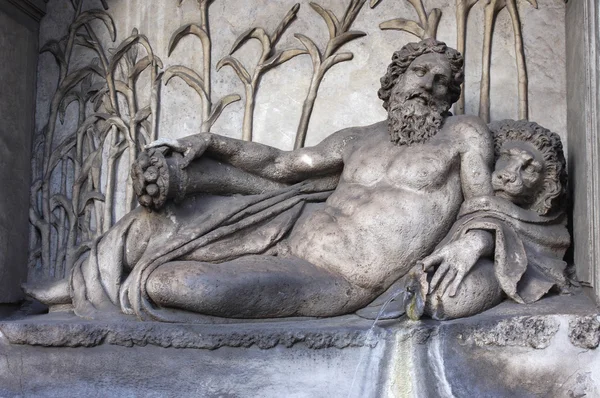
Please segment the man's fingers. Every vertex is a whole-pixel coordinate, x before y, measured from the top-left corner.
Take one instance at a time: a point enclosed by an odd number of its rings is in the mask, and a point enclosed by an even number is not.
[[[449,296],[454,298],[457,292],[457,291],[465,276],[466,275],[462,272],[458,272],[454,278],[453,282],[450,286]]]
[[[438,268],[435,272],[430,284],[429,293],[432,293],[436,288],[438,284],[447,272],[449,268],[449,267],[448,263],[444,262],[438,267]]]
[[[440,284],[439,289],[440,290],[442,296],[444,294],[452,282],[456,279],[457,271],[453,268],[452,268],[448,270],[448,271]]]
[[[166,146],[177,152],[182,152],[186,149],[175,139],[165,138],[160,138],[146,145],[145,144],[145,149],[149,149],[164,146]]]
[[[190,147],[188,147],[183,153],[183,158],[179,168],[183,169],[185,168],[194,160],[195,156],[195,155]]]
[[[423,271],[429,271],[433,266],[442,262],[443,258],[440,254],[440,252],[436,250],[430,255],[426,257],[419,262],[422,266]]]

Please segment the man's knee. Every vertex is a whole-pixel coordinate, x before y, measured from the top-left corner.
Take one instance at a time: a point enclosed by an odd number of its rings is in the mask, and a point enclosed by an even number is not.
[[[484,311],[500,303],[503,298],[503,292],[494,274],[494,265],[492,261],[483,259],[478,262],[464,279],[454,297],[449,296],[449,288],[445,292],[435,291],[427,296],[425,308],[425,313],[434,319],[441,320],[445,320],[471,316]]]

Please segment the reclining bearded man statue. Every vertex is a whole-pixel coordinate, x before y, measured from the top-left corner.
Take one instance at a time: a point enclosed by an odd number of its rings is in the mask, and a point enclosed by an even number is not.
[[[486,125],[476,116],[450,116],[449,109],[459,97],[463,74],[463,57],[437,40],[429,39],[408,44],[395,53],[378,93],[388,111],[388,119],[370,126],[349,128],[334,133],[315,147],[287,151],[208,133],[157,142],[135,164],[131,174],[142,206],[127,215],[95,242],[90,251],[77,262],[69,279],[44,288],[27,288],[30,294],[49,304],[72,303],[77,316],[93,317],[105,312],[136,314],[141,320],[201,321],[209,316],[233,318],[258,318],[304,316],[326,317],[351,313],[369,304],[434,250],[454,225],[464,200],[493,196],[491,169],[494,159],[493,141]],[[446,251],[459,253],[462,261],[474,263],[491,249],[492,233],[486,228],[463,231]],[[469,274],[461,282],[469,284]]]
[[[481,196],[468,199],[462,204],[457,221],[448,234],[433,253],[420,261],[407,280],[399,281],[365,309],[358,311],[361,316],[373,319],[378,313],[382,319],[397,317],[407,309],[409,317],[417,319],[424,313],[433,318],[442,320],[468,316],[496,305],[506,296],[520,303],[533,303],[553,288],[562,293],[569,292],[569,282],[565,274],[567,264],[562,259],[571,241],[566,225],[566,164],[559,136],[534,122],[524,121],[504,120],[491,123],[489,127],[493,135],[496,163],[492,178],[494,197]],[[487,230],[495,239],[487,241],[487,248],[481,252],[485,256],[467,261],[459,258],[463,253],[454,247],[462,245],[460,237],[471,230]],[[409,291],[392,302],[379,314],[381,305],[392,298],[393,292],[409,287]],[[412,296],[413,306],[407,305],[405,296]],[[463,284],[463,278],[468,275],[469,279]]]

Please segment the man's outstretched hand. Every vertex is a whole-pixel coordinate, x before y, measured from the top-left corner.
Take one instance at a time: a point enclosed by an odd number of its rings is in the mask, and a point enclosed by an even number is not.
[[[489,232],[480,230],[471,230],[456,240],[442,247],[437,249],[430,255],[420,261],[424,271],[429,271],[435,269],[434,275],[430,283],[429,289],[429,293],[433,293],[436,289],[443,294],[450,287],[449,295],[454,298],[461,283],[465,277],[481,257],[491,254],[494,248],[494,244],[492,236]]]
[[[195,135],[186,137],[179,139],[161,138],[145,146],[146,151],[147,150],[155,148],[159,149],[162,148],[182,154],[183,158],[180,164],[181,169],[185,168],[195,159],[201,156],[205,152],[209,145],[210,141],[210,136],[207,132]]]

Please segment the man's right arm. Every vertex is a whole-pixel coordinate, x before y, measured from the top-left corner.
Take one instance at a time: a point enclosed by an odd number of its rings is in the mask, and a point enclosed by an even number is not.
[[[186,159],[187,164],[204,153],[215,159],[225,162],[250,173],[275,181],[285,183],[294,183],[312,177],[326,175],[342,171],[343,165],[343,152],[348,143],[354,141],[356,133],[353,129],[346,129],[337,132],[328,137],[316,146],[298,149],[293,151],[285,151],[255,142],[249,142],[210,133],[204,133],[182,138],[177,141]],[[190,149],[186,156],[185,152],[186,148]]]

